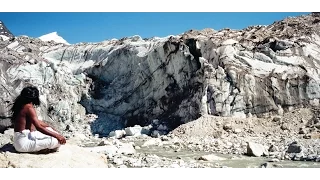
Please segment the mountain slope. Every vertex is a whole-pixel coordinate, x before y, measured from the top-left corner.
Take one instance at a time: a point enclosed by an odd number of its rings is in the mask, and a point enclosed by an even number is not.
[[[0,38],[4,41],[9,39],[15,36],[7,29],[7,28],[1,20],[0,21]]]
[[[319,103],[320,95],[320,52],[320,27],[318,14],[312,14],[289,18],[274,23],[268,26],[253,26],[240,30],[223,29],[219,31],[205,29],[201,31],[191,30],[180,35],[163,38],[156,38],[144,39],[138,36],[128,37],[117,40],[111,40],[98,43],[81,43],[73,45],[67,45],[25,37],[19,37],[4,48],[0,57],[1,72],[4,78],[0,79],[1,83],[7,88],[0,102],[12,102],[13,96],[7,92],[18,91],[26,84],[30,83],[40,87],[44,102],[43,113],[50,109],[49,114],[60,126],[73,125],[82,130],[87,130],[91,128],[92,132],[104,135],[122,126],[131,126],[136,124],[145,125],[156,119],[168,124],[172,128],[207,114],[220,116],[245,117],[279,114],[296,107],[315,105]],[[89,112],[98,115],[98,120],[87,122]]]

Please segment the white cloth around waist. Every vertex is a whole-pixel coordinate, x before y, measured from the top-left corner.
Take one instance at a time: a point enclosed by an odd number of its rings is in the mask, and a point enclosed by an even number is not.
[[[44,134],[39,131],[31,131],[26,129],[21,132],[14,132],[14,141],[13,145],[17,152],[36,152],[45,149],[54,149],[60,147],[60,145],[57,139],[53,137]],[[48,127],[46,128],[49,130],[55,132],[52,128]]]

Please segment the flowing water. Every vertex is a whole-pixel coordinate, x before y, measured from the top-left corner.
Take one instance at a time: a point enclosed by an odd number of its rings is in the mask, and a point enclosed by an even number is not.
[[[142,154],[156,155],[161,158],[168,158],[174,160],[182,160],[186,163],[198,163],[206,165],[211,164],[211,167],[218,166],[218,167],[241,168],[256,168],[261,167],[261,165],[268,162],[268,167],[279,168],[320,168],[320,162],[308,161],[299,161],[281,160],[278,162],[271,162],[271,160],[275,158],[261,157],[252,157],[243,155],[225,154],[216,153],[201,151],[193,151],[182,149],[177,151],[173,149],[165,149],[164,146],[150,146],[144,147],[142,146],[143,142],[141,141],[135,141],[134,144],[140,147],[140,149],[136,149],[136,152]],[[224,160],[206,161],[198,160],[200,156],[206,155],[210,155],[208,154],[213,154],[219,157],[224,158]],[[85,145],[85,147],[95,147],[97,143],[90,143]]]
[[[243,155],[218,154],[206,152],[195,152],[184,150],[177,151],[173,150],[167,150],[162,147],[156,146],[150,147],[140,147],[142,148],[136,151],[139,153],[153,154],[160,157],[164,157],[176,160],[176,159],[180,159],[186,162],[194,162],[208,164],[218,164],[222,166],[234,168],[256,168],[261,166],[261,164],[265,163],[271,160],[273,158],[259,157],[251,157]],[[285,160],[277,162],[269,162],[271,166],[278,168],[320,168],[320,162],[300,161],[294,161]],[[219,157],[225,158],[225,160],[210,161],[212,162],[207,161],[197,160],[200,156],[207,155],[209,154],[213,154]]]

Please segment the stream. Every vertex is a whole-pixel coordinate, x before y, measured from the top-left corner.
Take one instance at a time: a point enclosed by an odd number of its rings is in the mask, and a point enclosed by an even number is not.
[[[223,167],[236,168],[256,168],[260,167],[264,163],[268,162],[269,166],[276,168],[320,168],[320,162],[302,161],[297,161],[281,160],[278,162],[269,162],[273,158],[261,157],[251,157],[243,155],[220,154],[216,153],[212,153],[200,151],[195,152],[184,150],[177,151],[173,150],[167,150],[162,147],[158,146],[153,146],[149,147],[141,147],[141,149],[137,150],[138,153],[142,153],[156,155],[160,157],[170,158],[174,160],[179,159],[189,163],[193,162],[207,164],[214,164],[219,165]],[[213,154],[219,157],[225,158],[225,160],[208,161],[196,160],[203,155]]]

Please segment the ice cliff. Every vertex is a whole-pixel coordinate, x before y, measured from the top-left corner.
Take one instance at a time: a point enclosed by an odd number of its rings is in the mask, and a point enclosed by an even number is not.
[[[114,39],[97,43],[80,43],[71,45],[22,36],[9,39],[5,38],[0,39],[0,90],[2,94],[0,98],[0,115],[3,127],[8,116],[8,108],[17,94],[26,84],[32,84],[39,87],[43,104],[38,110],[42,117],[58,124],[63,130],[72,127],[76,130],[96,133],[105,135],[116,128],[138,124],[145,125],[156,119],[165,122],[172,128],[206,114],[221,116],[234,116],[238,117],[259,116],[271,114],[280,114],[295,107],[314,105],[318,105],[320,96],[320,71],[320,17],[318,13],[313,13],[308,15],[287,18],[267,26],[253,26],[240,30],[224,29],[217,31],[212,29],[192,30],[179,35],[160,38],[143,39],[138,36],[128,37],[118,40]],[[99,117],[95,120],[91,114],[95,114]]]

